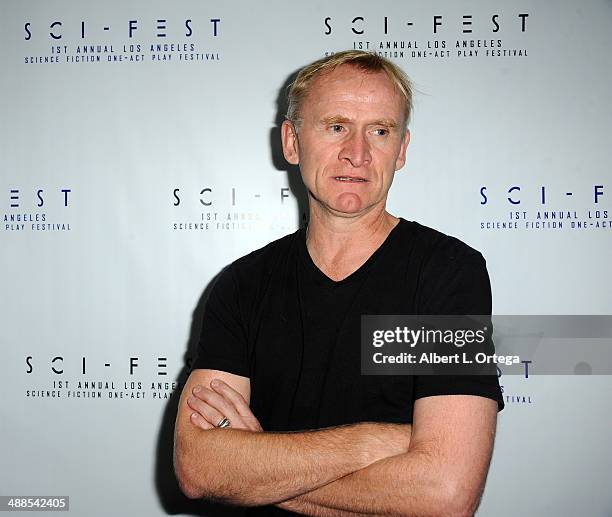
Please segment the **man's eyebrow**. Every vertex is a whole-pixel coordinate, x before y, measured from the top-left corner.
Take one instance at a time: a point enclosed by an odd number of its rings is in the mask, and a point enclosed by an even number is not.
[[[348,118],[343,116],[337,115],[333,115],[331,116],[327,116],[322,118],[321,121],[322,124],[327,125],[341,123],[347,123],[352,121]]]
[[[343,123],[348,123],[353,122],[349,118],[339,115],[334,115],[332,116],[327,116],[321,119],[321,123],[324,125],[338,124]],[[398,123],[391,119],[379,119],[371,122],[366,125],[373,126],[382,126],[386,127],[390,129],[395,129],[398,127]]]
[[[398,127],[398,126],[397,122],[391,119],[380,119],[376,121],[375,121],[369,125],[372,125],[383,126],[390,129],[394,129]]]

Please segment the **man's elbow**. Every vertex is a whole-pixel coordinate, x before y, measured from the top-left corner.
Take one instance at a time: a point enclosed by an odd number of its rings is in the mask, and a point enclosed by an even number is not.
[[[437,515],[448,517],[472,517],[475,513],[479,504],[481,495],[481,491],[465,485],[465,483],[453,481],[450,480],[442,490],[444,494],[440,503],[440,511]]]
[[[174,469],[176,478],[180,489],[187,498],[192,499],[200,499],[205,496],[205,492],[196,475],[194,465],[191,465],[189,459],[189,455],[180,450],[180,446],[175,446],[174,455]]]
[[[430,486],[431,490],[427,490],[420,502],[420,507],[424,502],[426,507],[421,507],[418,514],[429,517],[472,517],[474,514],[480,502],[480,495],[465,487],[465,485],[460,483],[456,483],[451,480],[445,480],[441,482],[432,482]],[[397,517],[407,517],[415,515],[414,498],[408,497],[398,509]]]
[[[187,498],[192,499],[201,499],[205,497],[203,491],[186,476],[179,473],[179,470],[175,469],[178,483],[179,487],[181,491]]]
[[[210,432],[197,429],[188,431],[177,428],[175,434],[173,457],[174,471],[180,489],[187,498],[192,499],[214,499],[213,494],[214,479],[211,477],[213,473],[207,469],[212,463],[211,458],[207,457],[205,448],[200,447],[196,447],[196,443],[201,441],[203,437],[202,433]]]
[[[175,443],[173,460],[175,475],[180,489],[184,495],[190,499],[204,499],[219,503],[241,506],[258,506],[270,503],[268,494],[253,488],[246,490],[242,487],[233,486],[225,480],[223,474],[219,474],[220,470],[213,467],[215,461],[209,457],[203,457],[202,450],[198,455],[190,448],[188,440],[183,441],[177,438]]]
[[[191,483],[183,477],[177,475],[178,483],[181,491],[187,498],[192,499],[203,499],[204,497],[203,493],[196,485]]]

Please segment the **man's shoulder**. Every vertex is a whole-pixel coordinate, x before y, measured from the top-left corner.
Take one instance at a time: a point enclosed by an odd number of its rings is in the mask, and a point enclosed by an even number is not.
[[[414,221],[405,221],[405,234],[410,233],[413,243],[414,249],[422,253],[425,261],[430,260],[444,262],[460,262],[473,260],[478,261],[484,261],[482,254],[477,250],[464,242],[458,238]]]
[[[230,267],[237,276],[245,278],[253,278],[276,270],[280,264],[288,260],[295,249],[301,230],[299,230],[273,241],[235,260]]]
[[[299,229],[298,231],[275,240],[262,247],[251,252],[235,260],[225,267],[214,280],[214,290],[223,296],[231,296],[241,300],[240,304],[254,306],[271,282],[275,282],[283,272],[287,270],[286,265],[290,264],[299,236]]]
[[[480,252],[459,239],[455,237],[413,222],[414,245],[418,258],[412,260],[411,263],[418,278],[418,290],[417,303],[419,312],[425,314],[491,314],[491,288],[485,260]]]

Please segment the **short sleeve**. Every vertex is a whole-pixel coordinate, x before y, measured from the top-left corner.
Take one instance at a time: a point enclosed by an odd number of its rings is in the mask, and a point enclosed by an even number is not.
[[[491,315],[491,288],[485,260],[480,253],[453,238],[449,239],[436,250],[423,271],[422,285],[428,286],[426,291],[422,293],[423,314],[436,315]],[[436,395],[450,395],[459,394],[483,396],[497,401],[499,411],[503,409],[504,405],[497,375],[428,375],[426,376],[416,376],[414,382],[414,395],[415,399]]]
[[[201,333],[198,345],[197,356],[193,364],[193,369],[215,369],[242,376],[249,377],[249,371],[247,347],[247,334],[245,328],[243,316],[240,309],[239,296],[239,291],[232,265],[229,265],[220,275],[213,287],[205,306]]]

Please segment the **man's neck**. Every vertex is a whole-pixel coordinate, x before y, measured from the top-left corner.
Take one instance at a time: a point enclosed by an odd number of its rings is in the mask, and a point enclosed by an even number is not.
[[[399,221],[382,207],[381,209],[373,210],[358,217],[341,217],[330,214],[323,214],[316,210],[311,210],[306,242],[309,253],[313,261],[321,271],[333,280],[338,281],[350,275],[361,267],[382,244]]]

